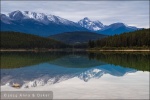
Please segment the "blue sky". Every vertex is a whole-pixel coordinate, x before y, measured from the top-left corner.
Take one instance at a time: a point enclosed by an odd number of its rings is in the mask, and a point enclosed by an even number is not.
[[[1,13],[5,13],[5,14],[16,10],[27,11],[31,11],[43,13],[56,15],[66,19],[72,20],[72,21],[76,22],[85,17],[87,17],[92,20],[98,20],[102,22],[103,24],[108,25],[112,23],[118,22],[122,22],[128,25],[135,26],[143,28],[149,28],[149,0],[143,1],[128,1],[122,0],[124,1],[1,1]]]

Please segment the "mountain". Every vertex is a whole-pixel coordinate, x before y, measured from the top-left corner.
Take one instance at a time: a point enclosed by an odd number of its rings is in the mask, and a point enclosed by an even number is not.
[[[110,25],[105,27],[102,29],[96,32],[101,33],[107,35],[111,35],[120,34],[126,32],[130,32],[135,31],[140,29],[132,26],[128,26],[123,23],[114,23]]]
[[[70,32],[60,33],[62,34],[51,35],[49,38],[57,40],[68,44],[68,43],[71,44],[75,44],[86,43],[90,40],[95,40],[100,39],[106,37],[106,35],[94,33],[95,32],[87,32],[83,31],[81,32],[78,31],[74,32]]]
[[[62,48],[66,46],[66,45],[58,41],[51,39],[42,37],[29,34],[22,33],[16,32],[2,32],[0,33],[1,39],[1,49],[20,49],[18,48],[24,49],[28,49],[43,48]]]
[[[97,31],[102,29],[106,26],[104,25],[99,21],[92,21],[88,18],[86,17],[84,18],[78,22],[79,25],[89,30],[93,31]]]
[[[78,21],[78,23],[80,26],[85,28],[91,31],[98,33],[107,35],[111,35],[120,34],[126,32],[130,32],[138,30],[140,28],[132,27],[134,26],[129,26],[123,23],[114,23],[110,25],[105,25],[99,21],[92,21],[88,18],[86,17],[82,19],[83,20]]]
[[[9,17],[14,20],[19,20],[28,19],[32,19],[36,21],[40,22],[44,24],[55,23],[56,24],[60,24],[71,25],[75,25],[75,23],[71,21],[61,18],[57,16],[51,15],[47,15],[43,13],[39,13],[26,11],[23,12],[19,11],[16,11],[9,13]]]
[[[26,11],[15,11],[8,14],[7,15],[3,14],[0,15],[1,19],[0,21],[1,23],[1,31],[14,31],[19,32],[28,33],[32,34],[46,37],[51,35],[65,32],[80,31],[86,31],[88,30],[84,28],[79,26],[77,23],[70,21],[66,19],[64,19],[60,17],[52,15],[47,15],[42,13],[38,13]]]
[[[13,31],[27,33],[40,36],[47,37],[51,35],[53,35],[66,32],[85,31],[91,32],[95,32],[101,34],[109,35],[120,34],[124,32],[128,32],[138,30],[138,28],[130,26],[128,26],[122,23],[114,23],[110,25],[105,25],[99,21],[93,21],[86,17],[82,19],[77,22],[75,22],[62,18],[61,17],[49,14],[39,13],[27,11],[22,11],[16,10],[18,11],[14,11],[8,14],[0,14],[1,20],[0,18],[1,27],[1,31]]]

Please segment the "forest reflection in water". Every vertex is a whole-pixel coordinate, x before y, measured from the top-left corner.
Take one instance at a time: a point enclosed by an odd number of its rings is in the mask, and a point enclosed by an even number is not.
[[[103,61],[103,62],[115,65],[118,65],[124,67],[132,68],[143,71],[150,71],[150,60],[149,62],[150,56],[150,52],[103,52],[101,53],[89,53],[89,59],[94,59],[99,61]]]
[[[84,68],[89,67],[93,67],[97,65],[109,64],[118,65],[123,67],[132,68],[138,70],[144,71],[148,71],[150,70],[149,66],[150,66],[149,58],[150,60],[150,53],[148,52],[108,52],[91,53],[87,52],[36,52],[38,53],[32,52],[1,52],[1,69],[16,68],[25,67],[47,62],[52,64],[53,63],[57,64],[64,67],[78,67],[76,68],[82,67]],[[72,57],[73,56],[75,57]],[[65,59],[66,58],[68,59]],[[61,65],[62,64],[64,65]]]

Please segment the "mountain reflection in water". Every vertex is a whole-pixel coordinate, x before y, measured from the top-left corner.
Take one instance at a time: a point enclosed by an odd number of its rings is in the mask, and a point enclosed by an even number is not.
[[[104,75],[109,74],[113,76],[119,77],[123,76],[128,73],[134,73],[138,70],[142,70],[137,68],[139,68],[140,67],[135,68],[135,67],[134,62],[135,58],[138,64],[138,59],[140,63],[146,62],[150,56],[148,55],[150,54],[109,54],[81,53],[48,53],[46,54],[42,53],[38,53],[32,54],[34,53],[19,54],[17,53],[13,54],[9,53],[7,54],[2,54],[1,58],[4,62],[5,59],[5,63],[2,62],[3,68],[2,66],[1,73],[1,85],[11,85],[14,83],[18,83],[22,85],[22,87],[31,87],[42,86],[46,84],[53,84],[67,80],[72,78],[77,77],[85,82],[91,81],[89,80],[93,78],[94,78],[98,79]],[[12,62],[11,61],[11,65],[14,66],[16,65],[16,69],[15,67],[12,68],[7,66],[6,62],[10,63],[8,62],[11,60],[15,62]],[[22,64],[16,64],[19,62],[14,61],[18,59],[23,60],[24,60]],[[147,71],[147,67],[149,63],[148,62],[142,67],[146,69],[142,69]],[[128,63],[132,62],[132,64],[127,64],[127,66],[123,66],[128,62]],[[121,63],[121,62],[125,62],[126,63]],[[18,67],[17,65],[19,65],[19,69]],[[113,62],[114,59],[114,64]]]

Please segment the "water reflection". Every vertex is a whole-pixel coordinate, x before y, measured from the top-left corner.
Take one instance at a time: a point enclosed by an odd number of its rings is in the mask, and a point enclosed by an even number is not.
[[[149,62],[150,56],[150,52],[114,52],[116,53],[108,52],[103,53],[105,52],[101,53],[90,53],[89,56],[90,59],[94,59],[99,61],[103,61],[103,62],[112,64],[117,65],[119,65],[123,67],[132,68],[139,70],[146,71],[150,71],[150,60]]]
[[[118,54],[110,53],[84,53],[86,52],[79,53],[81,52],[75,53],[68,53],[62,52],[60,53],[53,52],[49,53],[3,53],[1,57],[2,61],[1,65],[3,69],[1,69],[1,85],[11,85],[14,83],[18,83],[22,85],[22,87],[31,87],[42,86],[46,84],[53,84],[61,82],[72,78],[77,77],[85,82],[87,82],[94,78],[98,79],[104,75],[106,74],[110,74],[110,75],[119,77],[123,76],[128,73],[134,73],[138,70],[148,70],[149,62],[148,63],[149,54],[140,54],[142,53],[136,54],[128,54],[116,53]]]

